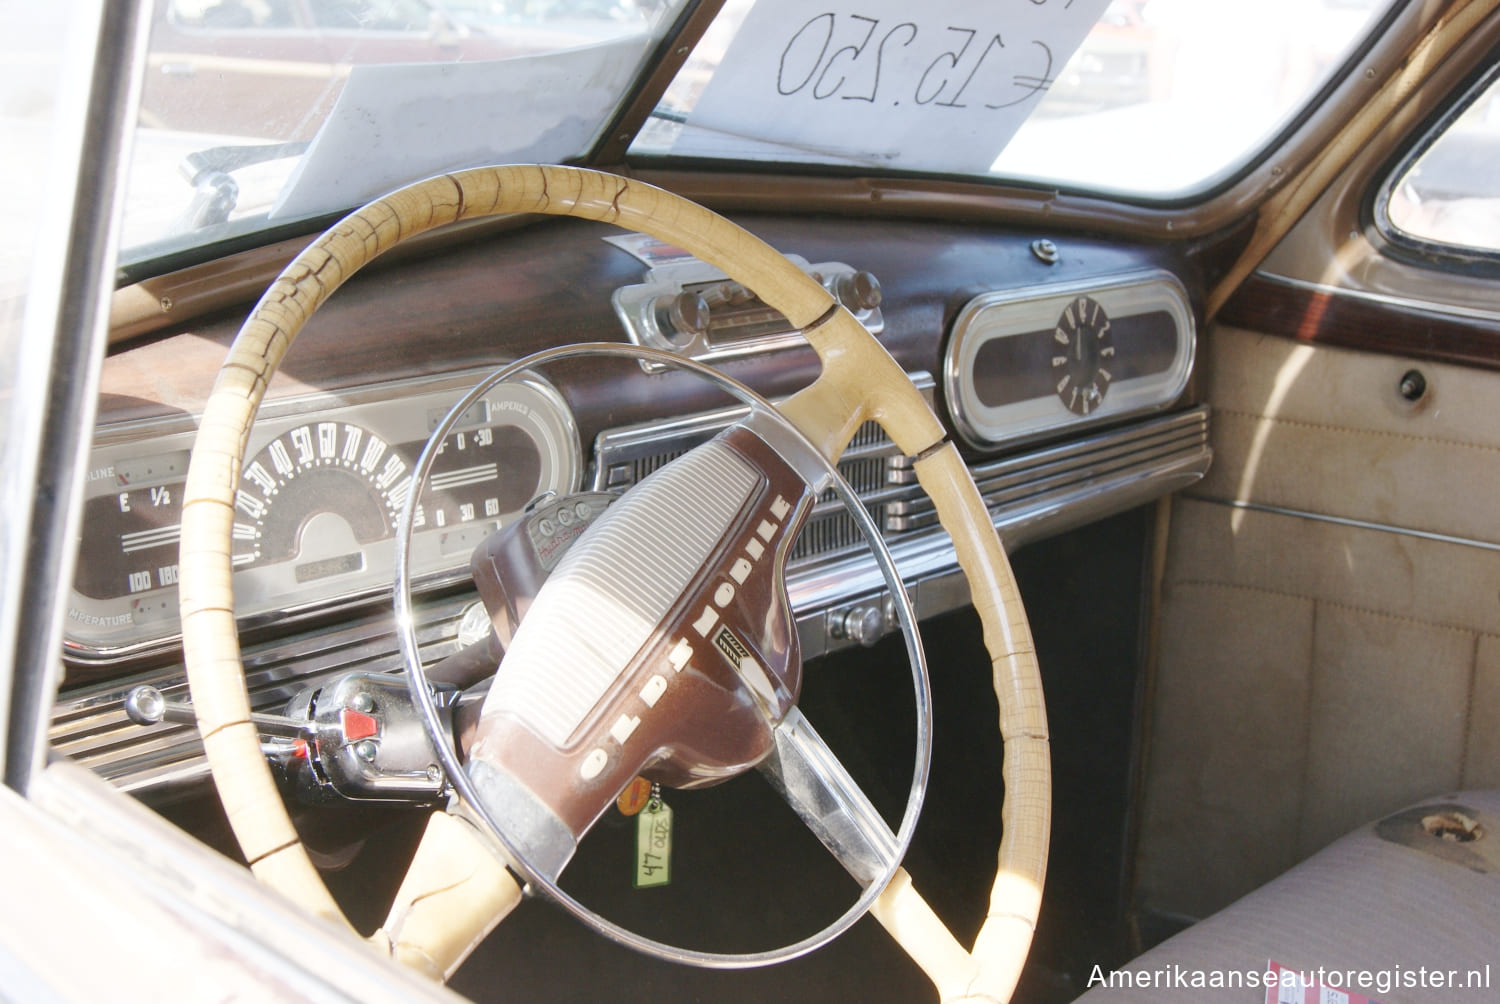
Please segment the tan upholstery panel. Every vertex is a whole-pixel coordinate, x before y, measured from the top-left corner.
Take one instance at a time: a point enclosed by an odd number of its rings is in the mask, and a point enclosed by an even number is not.
[[[1437,792],[1460,787],[1475,637],[1467,632],[1324,604],[1318,608],[1311,699],[1313,714],[1308,745],[1306,803],[1298,850],[1306,856],[1369,820],[1375,806],[1381,812]]]
[[[1204,495],[1278,506],[1500,543],[1500,520],[1473,500],[1495,494],[1500,466],[1500,410],[1494,407],[1496,380],[1493,374],[1438,364],[1420,364],[1430,390],[1417,406],[1404,401],[1396,390],[1403,374],[1414,365],[1401,359],[1312,346],[1220,327],[1215,330],[1208,396],[1213,408],[1215,463],[1201,489]]]
[[[1500,787],[1500,638],[1490,635],[1480,637],[1477,652],[1472,704],[1473,712],[1467,726],[1466,750],[1462,782],[1464,787]]]
[[[1483,545],[1500,539],[1500,510],[1475,501],[1500,497],[1500,376],[1423,363],[1431,399],[1413,408],[1395,393],[1401,374],[1417,364],[1215,327],[1206,354],[1215,466],[1204,483],[1172,504],[1137,859],[1137,902],[1147,910],[1205,917],[1353,828],[1434,791],[1500,784],[1500,549]]]
[[[1188,585],[1174,588],[1170,606],[1173,621],[1163,639],[1162,663],[1194,670],[1160,675],[1156,699],[1155,751],[1145,809],[1145,833],[1139,862],[1140,884],[1168,902],[1172,912],[1203,916],[1294,865],[1304,769],[1314,605],[1309,600],[1254,590]],[[1259,757],[1252,770],[1246,767],[1247,750]]]
[[[1170,571],[1174,582],[1208,582],[1233,584],[1395,615],[1420,622],[1461,628],[1475,632],[1500,631],[1500,551],[1401,534],[1179,499],[1172,513],[1173,543]]]

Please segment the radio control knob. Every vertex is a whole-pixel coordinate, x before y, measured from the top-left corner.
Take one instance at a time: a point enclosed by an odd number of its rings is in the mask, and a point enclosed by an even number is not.
[[[853,641],[865,647],[871,647],[883,637],[885,626],[885,615],[879,604],[859,604],[830,619],[830,632],[834,638]]]
[[[703,296],[695,292],[659,295],[652,300],[650,308],[654,318],[656,329],[671,346],[680,348],[706,332],[709,326],[710,309]]]
[[[854,312],[865,312],[877,308],[882,303],[882,290],[879,282],[873,274],[865,269],[840,275],[834,281],[832,291],[843,306]]]
[[[703,297],[711,309],[723,306],[741,306],[751,303],[755,298],[754,294],[741,284],[730,280],[726,280],[703,290]]]

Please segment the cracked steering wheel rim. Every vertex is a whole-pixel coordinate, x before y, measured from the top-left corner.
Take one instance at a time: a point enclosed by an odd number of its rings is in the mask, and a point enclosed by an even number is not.
[[[878,342],[822,288],[762,241],[700,206],[639,182],[577,168],[509,165],[438,176],[381,198],[339,222],[293,261],[262,297],[233,344],[205,409],[193,451],[182,506],[180,603],[185,663],[207,757],[229,821],[255,875],[313,913],[347,925],[300,843],[263,757],[250,716],[233,610],[231,539],[234,497],[253,420],[272,375],[306,320],[353,272],[408,237],[454,222],[508,213],[567,215],[617,224],[679,246],[751,288],[803,332],[824,363],[820,377],[780,408],[826,457],[835,461],[861,423],[875,419],[903,452],[916,458],[915,469],[951,538],[983,624],[999,703],[1004,752],[1004,829],[988,915],[971,952],[959,945],[899,871],[871,910],[936,983],[942,998],[1008,1000],[1016,985],[1039,911],[1050,827],[1050,776],[1046,719],[1029,627],[1004,551],[968,470],[921,396]]]

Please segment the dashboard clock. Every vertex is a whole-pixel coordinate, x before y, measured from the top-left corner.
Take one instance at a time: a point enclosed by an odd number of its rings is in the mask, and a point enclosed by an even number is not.
[[[1172,405],[1186,388],[1194,360],[1195,317],[1186,289],[1174,275],[1162,269],[1143,269],[1066,282],[993,290],[974,297],[959,311],[944,357],[944,391],[954,426],[970,445],[985,450],[1033,439],[1081,426],[1144,414]]]
[[[1058,347],[1051,361],[1057,394],[1070,411],[1079,415],[1088,415],[1101,404],[1113,378],[1108,366],[1112,365],[1115,349],[1110,340],[1110,320],[1104,308],[1093,298],[1082,294],[1067,305],[1058,319],[1053,337]]]

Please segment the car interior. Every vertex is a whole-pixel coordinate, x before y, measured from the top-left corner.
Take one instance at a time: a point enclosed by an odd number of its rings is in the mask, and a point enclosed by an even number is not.
[[[249,999],[696,1000],[1299,1001],[1267,975],[1312,972],[1343,1001],[1500,1001],[1500,537],[1491,508],[1499,487],[1500,187],[1499,13],[1488,0],[1324,0],[1204,8],[1175,0],[1033,0],[1017,13],[949,0],[803,6],[775,0],[454,3],[161,1],[101,6],[84,25],[99,156],[69,239],[100,277],[53,356],[46,477],[24,483],[33,574],[6,616],[30,624],[10,653],[5,784],[46,820],[13,857],[65,857],[81,870],[56,907],[130,957],[125,998],[242,986]],[[0,978],[31,957],[59,999],[89,999],[114,974],[0,944]],[[176,918],[185,939],[158,959],[130,910]]]

